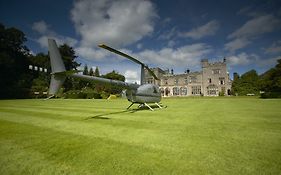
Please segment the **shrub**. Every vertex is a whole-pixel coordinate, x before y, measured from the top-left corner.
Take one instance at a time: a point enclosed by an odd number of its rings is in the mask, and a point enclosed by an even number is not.
[[[266,93],[261,94],[261,98],[281,98],[281,92],[264,92]]]

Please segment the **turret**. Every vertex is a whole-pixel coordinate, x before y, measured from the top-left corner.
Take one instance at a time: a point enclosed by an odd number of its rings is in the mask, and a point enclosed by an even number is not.
[[[209,63],[208,64],[208,59],[202,59],[201,62],[202,68],[203,68],[207,67]]]

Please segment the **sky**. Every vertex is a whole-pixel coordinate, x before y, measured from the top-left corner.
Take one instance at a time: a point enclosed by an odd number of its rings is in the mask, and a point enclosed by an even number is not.
[[[24,32],[27,38],[26,44],[32,54],[47,53],[47,38],[53,38],[60,44],[66,43],[75,49],[77,57],[77,62],[81,63],[81,69],[86,64],[90,67],[98,67],[102,75],[113,70],[125,75],[127,82],[139,82],[140,72],[140,67],[131,61],[116,55],[98,47],[98,44],[102,43],[120,50],[138,59],[151,67],[159,67],[164,70],[173,69],[175,73],[183,73],[187,69],[194,71],[201,71],[200,61],[207,58],[211,62],[222,61],[225,57],[230,75],[237,71],[240,75],[254,68],[260,75],[277,64],[276,60],[281,59],[281,0],[187,0],[177,0],[173,1],[163,0],[76,0],[72,1],[38,0],[21,1],[11,0],[1,0],[0,5],[0,22],[7,27],[15,27]]]

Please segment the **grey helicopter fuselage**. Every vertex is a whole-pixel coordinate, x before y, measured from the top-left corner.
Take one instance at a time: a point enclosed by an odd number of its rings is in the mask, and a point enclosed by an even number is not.
[[[149,84],[143,84],[145,85],[141,85],[136,89],[132,89],[126,90],[126,97],[128,100],[129,101],[133,103],[141,103],[139,104],[146,103],[157,103],[161,101],[161,94],[157,85]]]

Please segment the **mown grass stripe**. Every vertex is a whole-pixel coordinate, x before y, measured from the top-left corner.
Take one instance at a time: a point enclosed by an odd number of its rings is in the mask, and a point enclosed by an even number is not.
[[[29,116],[27,117],[22,117],[18,118],[17,114],[3,113],[4,115],[0,117],[1,120],[4,120],[19,123],[27,124],[40,127],[61,131],[75,134],[80,135],[98,137],[123,142],[129,144],[133,146],[143,144],[141,143],[145,142],[149,143],[144,147],[152,147],[156,149],[166,149],[171,150],[175,149],[172,143],[165,145],[165,135],[158,131],[151,129],[139,129],[123,127],[119,126],[109,125],[104,125],[103,123],[80,121],[60,120],[48,118],[41,118]],[[157,146],[162,143],[163,145]]]
[[[0,159],[3,172],[9,172],[13,171],[22,174],[28,173],[33,174],[39,173],[44,174],[91,174],[97,171],[107,174],[124,173],[124,174],[141,173],[146,173],[150,172],[152,168],[161,172],[165,173],[174,171],[173,168],[158,163],[159,158],[167,163],[171,166],[175,166],[180,163],[167,158],[168,155],[173,157],[174,155],[167,152],[153,150],[142,147],[132,147],[123,143],[105,140],[98,138],[83,137],[67,133],[42,129],[44,128],[22,124],[20,125],[16,123],[5,122],[5,125],[13,132],[12,128],[16,128],[24,133],[17,138],[20,140],[6,140],[10,137],[0,137],[0,142],[8,143],[5,146],[1,145],[0,155],[6,158]],[[10,163],[18,160],[16,159],[24,159],[30,157],[23,162],[19,162],[16,167]],[[43,136],[47,139],[42,143],[41,136]],[[122,156],[126,156],[128,159],[123,160]],[[137,165],[133,167],[129,165],[132,163]],[[146,160],[146,163],[137,160]],[[9,167],[4,168],[5,165],[9,165]],[[103,168],[107,166],[112,168]],[[128,148],[131,152],[127,152]],[[76,154],[77,151],[81,154]]]

